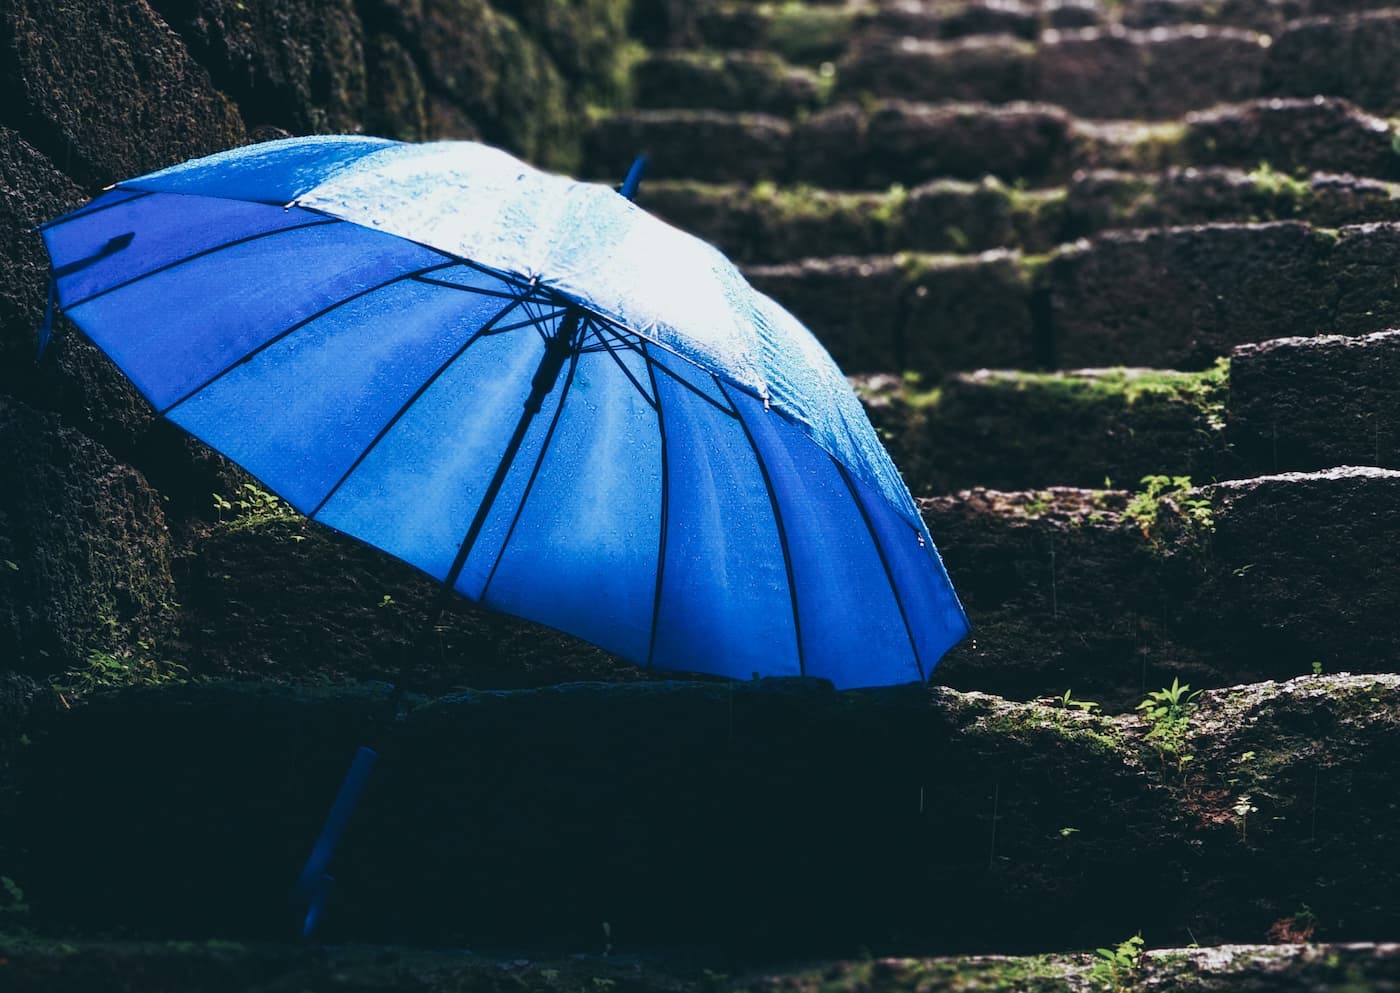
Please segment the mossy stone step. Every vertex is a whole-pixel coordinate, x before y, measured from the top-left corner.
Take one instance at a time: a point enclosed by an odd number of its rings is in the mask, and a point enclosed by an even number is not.
[[[905,993],[916,989],[928,993],[1024,993],[1028,990],[1068,990],[1090,982],[1098,958],[1088,952],[1029,956],[983,956],[859,959],[745,969],[731,979],[724,955],[692,963],[685,954],[663,959],[640,959],[627,953],[531,959],[399,946],[307,947],[210,939],[203,942],[68,941],[17,937],[0,939],[12,993],[52,993],[57,990],[100,989],[107,993],[264,993],[290,989],[335,989],[344,993],[507,993],[521,989],[537,993],[577,993],[623,986],[631,993]],[[1301,993],[1348,984],[1370,990],[1385,990],[1400,972],[1400,949],[1393,945],[1312,943],[1151,949],[1131,971],[1133,982],[1147,982],[1160,993],[1204,993],[1266,988],[1277,993]]]
[[[818,259],[746,268],[747,277],[808,325],[848,373],[910,371],[931,377],[983,368],[1053,369],[1134,366],[1190,370],[1207,368],[1237,345],[1269,340],[1287,332],[1366,334],[1400,325],[1400,299],[1392,277],[1400,263],[1400,224],[1354,225],[1331,231],[1292,221],[1261,224],[1220,224],[1104,233],[1038,257],[1000,250],[973,255],[902,255]]]
[[[1391,330],[1364,336],[1320,336],[1313,338],[1287,338],[1236,348],[1231,359],[1229,438],[1242,459],[1264,472],[1308,470],[1344,465],[1367,465],[1400,469],[1400,331]]]
[[[954,687],[984,689],[1013,696],[1061,692],[1066,687],[1117,706],[1136,690],[1170,680],[1169,667],[1198,688],[1308,672],[1316,662],[1326,670],[1400,670],[1400,595],[1391,579],[1390,552],[1400,535],[1400,472],[1352,467],[1322,472],[1236,479],[1185,492],[1170,477],[1132,492],[1056,488],[1014,493],[977,489],[921,500],[919,504],[973,625],[972,638],[952,650],[938,669],[938,679]]]
[[[792,66],[771,53],[748,51],[726,52],[667,50],[649,54],[632,65],[631,78],[634,106],[646,108],[682,108],[743,111],[792,116],[824,105],[831,89],[831,75],[822,76],[814,70]]]
[[[1323,228],[1383,221],[1400,221],[1400,184],[1333,173],[1316,173],[1298,177],[1266,165],[1249,170],[1226,167],[1175,167],[1159,173],[1144,174],[1109,170],[1089,170],[1076,174],[1068,186],[1062,212],[1061,241],[1109,229],[1167,227],[1224,222],[1252,222],[1298,219]]]
[[[1078,119],[1049,104],[927,104],[887,101],[866,106],[843,102],[798,121],[768,115],[686,110],[638,110],[613,113],[595,123],[586,139],[586,173],[611,181],[624,174],[637,150],[649,150],[653,180],[801,183],[832,189],[885,189],[896,183],[911,187],[938,178],[978,180],[987,175],[1032,185],[1066,183],[1077,170],[1096,167],[1148,173],[1176,166],[1231,166],[1253,170],[1265,161],[1276,170],[1340,172],[1383,180],[1400,178],[1400,156],[1392,149],[1393,125],[1342,100],[1318,97],[1313,99],[1269,99],[1224,106],[1169,122],[1097,122]]]
[[[1053,102],[1076,114],[1094,118],[1168,119],[1221,102],[1239,101],[1261,95],[1268,37],[1240,29],[1186,26],[1139,32],[1117,27],[1045,32],[1037,43],[1001,36],[983,36],[951,42],[901,38],[874,38],[856,46],[838,65],[837,97],[871,96],[925,101],[964,100]]]
[[[840,192],[808,186],[725,184],[660,180],[643,184],[637,202],[661,218],[712,243],[741,265],[779,263],[810,257],[884,254],[902,251],[945,253],[978,252],[1003,247],[1044,254],[1063,243],[1109,229],[1300,219],[1324,228],[1400,219],[1400,184],[1327,173],[1296,178],[1266,166],[1249,171],[1227,167],[1177,168],[1150,174],[1091,169],[1076,173],[1066,186],[1023,190],[989,177],[979,181],[937,180],[909,189],[897,185],[884,192]]]
[[[1332,232],[1295,221],[1258,225],[1214,225],[1105,233],[1055,253],[1046,271],[1055,365],[1066,367],[1139,363],[1160,368],[1203,368],[1235,346],[1272,339],[1288,333],[1370,333],[1400,324],[1400,296],[1393,285],[1376,278],[1400,263],[1400,224],[1351,225]]]
[[[671,38],[669,44],[689,46],[698,42],[705,47],[720,49],[756,49],[774,52],[790,62],[814,65],[837,58],[844,50],[852,31],[868,13],[868,9],[858,3],[824,4],[802,3],[711,3],[697,12],[695,30],[688,38]]]
[[[1101,369],[1051,373],[987,370],[953,374],[929,389],[888,374],[857,377],[854,386],[911,490],[918,495],[942,494],[976,486],[1020,491],[1047,486],[1094,487],[1115,485],[1133,487],[1147,475],[1185,475],[1201,482],[1234,474],[1237,462],[1225,443],[1225,405],[1230,386],[1225,362],[1198,373],[1142,369]]]
[[[1395,930],[1396,822],[1387,803],[1357,803],[1354,798],[1393,796],[1400,764],[1400,677],[1327,675],[1205,693],[1178,742],[1195,760],[1180,772],[1179,753],[1160,755],[1138,715],[1108,718],[920,685],[836,694],[821,680],[761,680],[745,683],[572,684],[531,691],[462,694],[413,708],[397,722],[335,866],[336,890],[321,936],[335,945],[352,939],[493,947],[726,949],[775,957],[874,949],[928,953],[1004,949],[1008,934],[1031,934],[1026,950],[1086,947],[1123,937],[1125,919],[1155,942],[1253,940],[1307,902],[1321,932],[1341,940]],[[37,724],[20,762],[22,810],[3,825],[34,928],[166,937],[249,939],[278,933],[284,899],[349,756],[383,710],[383,694],[211,684],[98,696]],[[1104,878],[1133,878],[1111,902],[1103,899]]]
[[[1026,368],[1041,364],[1032,301],[1031,270],[1019,254],[1002,250],[973,255],[919,255],[809,259],[791,263],[746,268],[745,275],[755,287],[775,298],[809,326],[847,373],[905,369],[936,376],[952,371],[993,366]]]

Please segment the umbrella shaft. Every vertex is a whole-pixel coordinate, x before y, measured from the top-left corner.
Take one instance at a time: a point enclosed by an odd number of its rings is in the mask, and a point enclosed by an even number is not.
[[[555,336],[547,340],[543,357],[531,383],[531,392],[525,400],[522,413],[511,438],[506,447],[444,582],[444,601],[453,588],[511,467],[533,419],[542,408],[544,400],[553,389],[560,373],[574,349],[581,318],[580,310],[571,307],[566,313]]]

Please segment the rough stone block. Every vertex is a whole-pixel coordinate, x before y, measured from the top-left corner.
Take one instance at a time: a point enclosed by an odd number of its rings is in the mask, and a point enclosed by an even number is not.
[[[257,0],[152,0],[152,6],[184,39],[195,59],[209,72],[219,89],[233,98],[250,127],[270,125],[296,133],[353,131],[362,126],[367,100],[364,31],[353,0],[297,0],[293,2]]]
[[[756,52],[711,53],[707,52],[664,51],[655,53],[633,66],[632,79],[635,106],[643,108],[696,109],[754,112],[786,116],[813,109],[823,101],[823,87],[815,71],[790,66],[772,53]]]
[[[1260,35],[1232,28],[1213,28],[1195,25],[1138,32],[1117,26],[1069,32],[1047,32],[1036,50],[1033,91],[1036,98],[1062,105],[1070,111],[1091,118],[1131,118],[1164,119],[1223,102],[1246,99],[1258,95],[1267,42]]]
[[[1334,18],[1311,18],[1290,23],[1278,34],[1269,50],[1263,76],[1264,94],[1307,98],[1317,94],[1345,98],[1375,113],[1392,114],[1400,111],[1400,11],[1391,9]]]
[[[980,100],[994,103],[1029,99],[1034,95],[1031,74],[1035,46],[1029,42],[999,35],[985,35],[954,41],[937,41],[914,37],[872,39],[853,48],[838,66],[836,96],[846,98],[871,96],[930,102]]]
[[[1054,362],[1061,368],[1135,364],[1178,369],[1202,369],[1236,345],[1273,338],[1288,332],[1313,334],[1327,330],[1331,303],[1325,264],[1332,241],[1302,222],[1280,222],[1260,225],[1219,225],[1106,233],[1056,254],[1049,266]]]
[[[1183,149],[1193,162],[1254,168],[1265,161],[1277,170],[1290,173],[1298,169],[1342,172],[1382,179],[1400,178],[1400,158],[1392,149],[1393,129],[1385,120],[1367,114],[1345,100],[1319,96],[1311,99],[1273,99],[1252,101],[1187,115],[1187,129],[1182,139]]]
[[[135,649],[140,641],[159,643],[170,634],[176,597],[170,571],[171,548],[159,497],[136,471],[116,463],[98,444],[61,424],[55,415],[35,411],[16,401],[0,398],[0,477],[8,481],[0,491],[0,666],[48,676],[85,663],[92,652],[118,653]]]
[[[899,365],[878,368],[911,370],[934,377],[950,371],[991,367],[1032,368],[1037,362],[1030,279],[1018,253],[995,249],[975,256],[909,256],[904,263],[906,287],[898,346]]]
[[[233,104],[213,87],[207,72],[192,59],[183,42],[145,3],[109,0],[15,0],[0,10],[0,86],[7,95],[0,117],[65,173],[90,189],[242,143],[245,137],[243,122]]]
[[[978,104],[923,105],[892,102],[878,105],[868,114],[861,187],[880,188],[895,182],[911,186],[936,178],[979,179],[988,174],[1008,180],[1022,179],[1034,183],[1064,178],[1068,173],[1071,148],[1069,117],[1063,110],[1045,105],[1017,103],[997,106]]]
[[[714,182],[751,182],[783,176],[787,174],[788,142],[793,127],[787,121],[767,115],[682,110],[678,111],[632,111],[613,114],[593,126],[585,141],[586,173],[619,184],[638,153],[645,153],[649,157],[648,176],[658,179],[692,179]]]
[[[1361,336],[1325,335],[1308,338],[1285,338],[1237,348],[1232,352],[1228,425],[1230,438],[1237,452],[1257,471],[1267,473],[1358,465],[1400,468],[1400,330]]]
[[[1324,671],[1394,669],[1400,659],[1400,586],[1394,582],[1395,549],[1400,547],[1400,472],[1379,468],[1343,467],[1312,473],[1289,473],[1223,482],[1211,488],[1217,526],[1210,545],[1227,588],[1201,607],[1202,619],[1216,620],[1220,637],[1282,673],[1307,672],[1313,662],[1320,662]]]

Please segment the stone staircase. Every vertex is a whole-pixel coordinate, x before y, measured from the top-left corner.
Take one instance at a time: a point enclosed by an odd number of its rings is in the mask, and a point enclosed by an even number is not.
[[[22,990],[500,989],[504,993],[1019,990],[1396,988],[1396,946],[1225,947],[1269,940],[1384,941],[1400,928],[1396,783],[1400,633],[1400,9],[1352,0],[644,0],[547,5],[526,0],[318,0],[259,21],[212,2],[115,5],[111,25],[28,0],[0,18],[0,75],[31,87],[0,119],[0,219],[9,233],[0,296],[0,477],[0,584],[0,722],[0,878],[0,936],[0,982]],[[916,496],[975,628],[922,686],[837,694],[816,681],[669,682],[560,635],[456,605],[432,628],[433,587],[411,569],[267,503],[216,521],[208,492],[237,493],[244,477],[160,423],[94,352],[63,327],[37,375],[27,365],[43,305],[44,261],[28,230],[109,180],[239,142],[260,128],[381,130],[402,137],[483,135],[546,163],[616,183],[639,150],[652,162],[638,202],[720,247],[814,330],[848,372]],[[318,828],[351,751],[383,742],[385,758],[336,864],[338,887],[324,933],[343,948],[254,944],[290,934],[280,903]],[[1167,748],[1133,708],[1173,679],[1205,691]],[[862,961],[730,979],[710,966],[872,954],[1032,956]],[[1140,929],[1155,950],[1107,986],[1091,954],[1037,955],[1113,944]],[[40,37],[74,37],[83,68],[45,90]],[[134,122],[168,93],[184,102],[136,143]],[[387,683],[407,664],[412,693],[392,713]],[[630,59],[631,99],[608,100],[621,56]],[[131,65],[109,33],[160,59]],[[623,956],[521,959],[613,947]],[[707,971],[675,978],[666,970],[694,957]]]
[[[1341,669],[1391,673],[1400,661],[1393,569],[1376,547],[1400,548],[1400,416],[1393,385],[1400,308],[1400,132],[1391,116],[1400,110],[1400,10],[1373,5],[1248,2],[878,2],[711,5],[633,66],[634,108],[601,117],[586,138],[586,170],[615,177],[638,150],[653,163],[639,202],[732,254],[752,281],[807,322],[851,375],[922,506],[974,624],[974,637],[947,657],[934,680],[1025,699],[1073,690],[1125,707],[1177,673],[1199,687]]]

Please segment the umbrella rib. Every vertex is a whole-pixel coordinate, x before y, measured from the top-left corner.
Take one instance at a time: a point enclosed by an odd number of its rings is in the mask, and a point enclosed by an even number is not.
[[[778,535],[788,582],[800,674],[806,676],[805,659],[794,571],[787,534],[778,500],[769,471],[759,451],[752,433],[743,415],[735,405],[735,415],[758,465],[768,496]],[[721,381],[712,374],[716,384],[724,396],[733,404],[732,398]]]
[[[514,293],[465,285],[447,280],[437,279],[422,275],[416,275],[414,278],[421,282],[439,287],[458,290],[480,296],[495,297],[506,299],[518,299],[518,292]],[[454,263],[443,263],[423,272],[432,271],[443,268],[456,268]]]
[[[501,563],[523,513],[524,507],[530,496],[558,424],[573,381],[578,363],[578,353],[572,355],[559,400],[524,490],[520,499],[517,503],[512,521],[482,588],[479,600],[484,601],[488,590]]]
[[[827,453],[846,486],[851,498],[861,515],[883,568],[886,579],[896,603],[917,666],[921,681],[927,678],[905,606],[898,587],[894,579],[892,568],[874,527],[873,521],[858,493],[850,473],[839,460]]]
[[[667,373],[668,376],[678,384],[682,386],[726,416],[733,417],[739,416],[734,410],[719,403],[714,398],[709,396],[665,365],[654,358],[648,360],[657,368]]]
[[[660,441],[661,491],[659,531],[656,576],[647,663],[647,668],[653,668],[660,614],[669,527],[669,487],[668,442],[664,416],[662,408],[662,397],[656,377],[656,364],[646,347],[642,344],[640,351],[647,365],[648,373],[656,400],[655,407]]]
[[[532,326],[536,331],[542,331],[543,326],[567,313],[561,310],[511,324],[502,326],[480,333],[479,337],[489,337]]]
[[[314,520],[324,507],[375,448],[407,412],[445,371],[463,355],[470,346],[520,303],[518,299],[509,303],[494,315],[490,320],[474,333],[418,387],[390,418],[315,507],[307,516]]]
[[[647,403],[655,409],[659,401],[654,399],[647,392],[635,375],[629,370],[616,353],[612,345],[603,335],[597,325],[589,321],[586,326],[602,344],[605,351]]]
[[[427,268],[399,275],[345,297],[298,321],[229,364],[161,410],[160,415],[165,415],[240,366],[249,362],[259,354],[285,338],[346,304],[405,280],[418,278],[424,272],[450,265],[452,263],[441,263]]]
[[[124,187],[114,187],[112,191],[130,192],[134,195],[93,207],[90,202],[85,208],[80,208],[46,223],[38,226],[35,230],[40,232],[49,231],[70,222],[92,216],[113,208],[129,204],[137,200],[153,195],[153,191],[134,190]]]
[[[334,219],[323,219],[268,231],[263,231],[208,248],[149,270],[131,278],[93,293],[74,303],[64,304],[65,310],[70,311],[111,293],[128,287],[149,278],[195,260],[209,256],[228,249],[285,233],[345,222]]]

